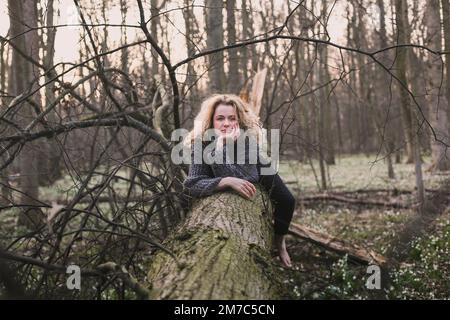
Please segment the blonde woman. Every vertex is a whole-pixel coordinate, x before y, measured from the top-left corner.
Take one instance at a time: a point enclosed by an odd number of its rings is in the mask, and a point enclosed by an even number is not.
[[[254,196],[256,191],[255,184],[259,184],[267,190],[274,205],[274,217],[275,243],[281,263],[286,267],[291,267],[290,257],[286,249],[285,238],[292,218],[295,205],[295,199],[281,179],[278,174],[262,175],[260,170],[263,166],[259,160],[254,164],[249,163],[241,164],[241,161],[236,161],[239,152],[246,152],[244,159],[248,161],[250,146],[245,145],[244,151],[238,150],[236,141],[243,130],[248,135],[255,137],[257,144],[261,142],[261,128],[258,117],[242,99],[236,95],[230,94],[215,94],[206,99],[202,104],[199,112],[195,119],[193,129],[186,138],[185,143],[193,147],[196,139],[201,139],[203,148],[210,143],[203,140],[205,132],[211,129],[215,132],[218,140],[212,154],[220,150],[226,159],[226,148],[222,147],[229,142],[234,143],[234,162],[221,164],[192,161],[187,178],[184,183],[188,196],[197,198],[207,196],[219,191],[231,189],[246,199],[250,199]]]

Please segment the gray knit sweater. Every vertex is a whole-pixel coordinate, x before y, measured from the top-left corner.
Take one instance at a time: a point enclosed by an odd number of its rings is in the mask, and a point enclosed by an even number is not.
[[[245,142],[245,154],[243,157],[235,141],[234,146],[234,160],[227,153],[227,147],[223,148],[223,164],[207,164],[202,161],[202,164],[194,164],[194,152],[192,151],[191,155],[192,163],[189,168],[189,173],[184,185],[189,195],[193,197],[203,197],[208,196],[214,193],[218,184],[223,177],[235,177],[243,179],[256,184],[259,180],[260,167],[270,166],[270,164],[261,164],[260,160],[262,156],[259,151],[259,147],[256,147],[257,163],[255,164],[251,164],[250,157],[250,152],[255,151],[249,145],[248,141]],[[210,155],[214,156],[217,151],[213,148]],[[245,163],[238,163],[239,156],[242,161],[245,157]],[[202,147],[204,149],[208,143],[204,143]],[[227,164],[227,159],[232,160],[231,163]]]

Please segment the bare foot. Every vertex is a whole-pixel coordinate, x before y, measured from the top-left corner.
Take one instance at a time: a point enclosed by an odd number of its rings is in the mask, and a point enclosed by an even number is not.
[[[280,260],[283,266],[287,268],[291,268],[292,266],[291,260],[286,248],[285,239],[284,235],[275,235],[275,241],[276,249],[277,249]]]

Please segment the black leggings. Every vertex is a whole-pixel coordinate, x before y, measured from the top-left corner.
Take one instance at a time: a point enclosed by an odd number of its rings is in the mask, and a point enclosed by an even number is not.
[[[289,226],[292,219],[296,203],[295,199],[278,174],[273,175],[260,175],[259,182],[265,189],[268,192],[274,206],[274,226],[275,234],[280,235],[284,235],[288,233]]]

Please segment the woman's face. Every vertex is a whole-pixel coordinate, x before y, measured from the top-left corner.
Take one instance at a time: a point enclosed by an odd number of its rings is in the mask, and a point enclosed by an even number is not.
[[[229,133],[236,124],[238,124],[238,116],[236,112],[235,107],[231,105],[219,104],[216,108],[213,117],[213,128],[216,129],[217,134]]]

